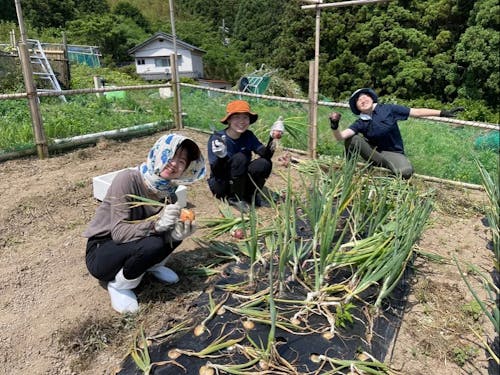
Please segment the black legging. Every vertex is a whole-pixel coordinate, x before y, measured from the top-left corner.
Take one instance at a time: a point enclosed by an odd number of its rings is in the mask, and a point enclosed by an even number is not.
[[[155,236],[157,235],[143,238],[135,241],[119,244],[115,243],[110,237],[90,238],[87,243],[86,256],[86,265],[91,275],[102,281],[108,282],[114,280],[116,274],[123,268],[123,274],[125,278],[130,280],[135,279],[142,275],[149,268],[159,263],[167,257],[182,242],[178,241],[170,243],[170,240],[165,241],[163,236]]]
[[[218,198],[224,198],[230,196],[230,181],[242,178],[246,180],[246,185],[247,199],[251,198],[255,189],[254,182],[260,189],[264,186],[266,179],[270,176],[272,169],[272,162],[265,158],[260,157],[249,162],[246,156],[242,153],[238,153],[227,159],[221,159],[216,162],[221,164],[212,166],[212,170],[213,176],[208,179],[209,186],[213,194]]]

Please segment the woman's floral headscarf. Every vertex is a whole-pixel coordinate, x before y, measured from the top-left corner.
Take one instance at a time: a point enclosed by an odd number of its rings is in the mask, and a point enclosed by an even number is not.
[[[184,136],[172,133],[163,136],[157,140],[149,152],[146,162],[142,163],[139,167],[141,173],[148,186],[154,190],[165,196],[173,194],[179,184],[187,185],[197,181],[204,177],[206,172],[204,159],[199,148],[194,141]],[[160,173],[174,156],[177,150],[183,142],[187,142],[183,146],[187,147],[190,160],[196,156],[192,154],[197,152],[197,160],[191,160],[188,167],[179,178],[170,180],[160,177]]]

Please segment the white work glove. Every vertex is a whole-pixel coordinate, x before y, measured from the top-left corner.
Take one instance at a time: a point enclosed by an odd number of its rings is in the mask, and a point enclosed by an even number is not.
[[[211,145],[212,149],[212,151],[218,158],[222,158],[226,157],[227,153],[227,147],[225,141],[225,137],[214,136],[214,138]]]
[[[280,139],[283,134],[285,130],[284,122],[282,116],[279,116],[279,118],[273,124],[270,131],[270,136],[274,139]]]
[[[170,229],[172,229],[179,219],[181,208],[178,204],[169,204],[164,207],[160,217],[155,223],[154,228],[156,232],[164,232]]]
[[[193,221],[178,221],[175,225],[170,235],[173,240],[176,241],[181,241],[193,234],[196,230],[196,223],[193,219]]]

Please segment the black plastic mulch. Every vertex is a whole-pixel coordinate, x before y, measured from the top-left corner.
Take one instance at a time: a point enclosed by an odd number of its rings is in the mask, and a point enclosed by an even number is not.
[[[408,281],[410,277],[411,267],[407,267],[405,274],[391,296],[385,300],[378,316],[370,317],[363,305],[352,300],[356,307],[350,312],[355,318],[352,324],[347,323],[345,328],[336,328],[336,335],[327,341],[320,333],[310,333],[306,335],[299,335],[277,328],[275,335],[279,355],[292,364],[297,373],[309,373],[319,369],[319,364],[311,361],[311,354],[323,354],[332,358],[353,360],[360,351],[365,351],[383,363],[394,340],[403,317],[406,299],[409,291]],[[167,353],[175,348],[197,352],[205,348],[217,338],[225,335],[229,338],[243,338],[240,344],[250,346],[247,333],[254,342],[263,347],[268,343],[269,325],[257,324],[250,331],[246,331],[242,324],[243,318],[226,310],[224,314],[215,316],[207,325],[208,330],[200,336],[195,337],[192,330],[180,336],[175,336],[167,341],[148,347],[152,363],[170,360]],[[199,368],[209,361],[218,364],[242,364],[248,362],[247,358],[236,350],[221,350],[217,358],[199,358],[195,356],[182,355],[175,360],[178,364],[170,363],[153,367],[152,374],[199,374]],[[231,264],[226,269],[225,275],[215,285],[235,284],[247,280],[248,276],[246,272],[236,272],[242,265]],[[306,298],[304,290],[298,282],[288,283],[285,298],[302,300]],[[195,303],[199,316],[194,321],[201,322],[208,314],[208,293],[203,293]],[[123,363],[119,374],[142,374],[129,355]],[[324,316],[314,315],[308,321],[309,325],[315,328],[328,325]],[[216,287],[212,294],[215,303],[221,302],[225,292],[220,288]],[[369,295],[377,291],[372,290],[362,296],[364,301],[373,303],[376,296]],[[226,302],[226,306],[239,306],[242,302],[230,296]],[[267,279],[259,282],[257,289],[261,290],[267,287]],[[324,367],[325,371],[332,368],[328,366]],[[288,317],[297,311],[289,312]],[[335,279],[329,282],[335,284]]]

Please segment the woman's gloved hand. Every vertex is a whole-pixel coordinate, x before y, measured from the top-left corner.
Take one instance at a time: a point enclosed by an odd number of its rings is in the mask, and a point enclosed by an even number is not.
[[[212,151],[218,158],[222,158],[226,157],[227,153],[227,147],[225,141],[225,137],[214,136],[211,145]]]
[[[334,112],[329,115],[330,126],[332,130],[337,130],[339,127],[339,122],[341,118],[341,114],[337,112]]]
[[[282,116],[279,116],[277,120],[273,124],[270,130],[270,136],[274,139],[280,139],[282,136],[285,130],[284,122]]]
[[[193,221],[177,221],[170,235],[173,240],[176,241],[181,241],[191,235],[197,230],[196,223],[193,219]]]
[[[452,118],[456,117],[458,112],[461,112],[465,110],[464,107],[458,107],[448,110],[441,110],[440,115],[440,117],[445,117]]]
[[[155,223],[154,228],[156,232],[164,232],[168,230],[172,229],[179,219],[181,208],[178,204],[169,204],[164,207],[161,214],[159,218]]]

